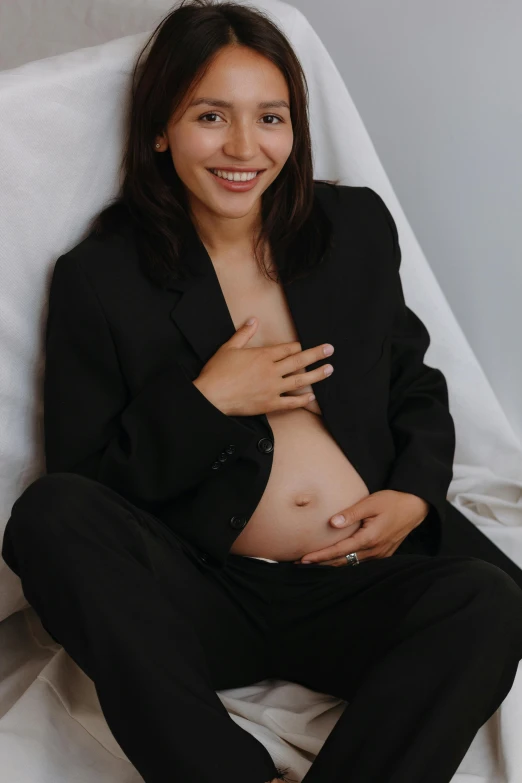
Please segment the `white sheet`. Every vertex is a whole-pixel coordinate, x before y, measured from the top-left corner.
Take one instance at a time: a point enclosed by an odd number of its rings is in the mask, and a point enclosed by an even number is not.
[[[0,202],[0,533],[8,519],[12,504],[26,485],[42,472],[41,410],[41,347],[49,274],[57,257],[78,242],[92,217],[116,191],[123,129],[123,103],[134,58],[147,36],[144,32],[0,73],[0,170],[3,178]],[[290,6],[265,0],[255,4],[271,13],[290,37],[308,77],[316,178],[340,178],[343,183],[370,186],[382,196],[397,222],[403,256],[402,277],[407,303],[424,321],[433,339],[425,360],[441,368],[446,375],[457,435],[454,475],[448,498],[521,568],[522,564],[522,449],[454,316],[405,217],[344,83],[323,45],[302,14]],[[22,595],[18,578],[0,561],[0,767],[4,783],[129,783],[141,780],[113,738],[99,707],[93,684],[47,634]],[[283,681],[264,681],[247,688],[219,692],[232,718],[263,742],[278,765],[289,768],[288,775],[300,782],[346,703]],[[519,669],[514,685],[502,706],[480,730],[454,778],[456,783],[522,783],[522,680]]]

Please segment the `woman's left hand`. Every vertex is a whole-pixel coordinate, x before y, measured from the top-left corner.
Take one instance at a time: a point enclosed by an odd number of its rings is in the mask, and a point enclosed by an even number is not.
[[[381,490],[366,497],[340,512],[346,518],[337,525],[334,521],[339,513],[330,519],[330,524],[337,529],[350,526],[361,520],[361,526],[350,536],[325,549],[303,556],[297,563],[308,561],[328,565],[347,565],[346,554],[356,552],[359,560],[390,557],[413,529],[422,523],[429,511],[429,503],[422,498],[413,494],[392,490]]]

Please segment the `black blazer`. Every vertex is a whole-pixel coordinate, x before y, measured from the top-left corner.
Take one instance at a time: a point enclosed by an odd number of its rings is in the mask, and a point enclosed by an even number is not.
[[[158,517],[207,561],[221,567],[234,541],[258,505],[269,478],[276,444],[266,414],[242,417],[223,414],[192,383],[208,360],[236,331],[209,255],[194,230],[190,263],[197,275],[163,289],[151,282],[140,269],[133,228],[130,224],[116,236],[101,238],[91,234],[57,259],[51,284],[47,325],[44,399],[46,472],[72,472],[96,479]],[[315,194],[334,223],[334,251],[314,271],[283,287],[303,350],[329,341],[334,345],[334,374],[313,386],[325,425],[372,492],[385,488],[414,493],[430,502],[429,516],[408,536],[423,541],[428,554],[438,553],[455,448],[455,434],[444,374],[422,363],[431,338],[419,317],[405,305],[399,273],[401,255],[395,222],[380,196],[368,188],[315,183]]]

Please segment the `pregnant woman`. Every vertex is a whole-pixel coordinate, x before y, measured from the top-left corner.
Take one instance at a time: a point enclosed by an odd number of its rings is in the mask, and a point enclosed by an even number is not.
[[[97,218],[86,237],[56,261],[49,295],[44,404],[46,470],[14,503],[1,550],[45,627],[93,681],[107,724],[145,783],[265,783],[292,779],[255,737],[232,720],[216,692],[277,677],[346,700],[347,706],[303,779],[309,783],[449,783],[477,732],[509,694],[522,654],[522,590],[499,567],[473,556],[441,556],[438,548],[456,441],[444,375],[422,362],[430,340],[425,326],[405,304],[399,275],[400,251],[396,226],[382,199],[371,189],[313,180],[304,74],[287,39],[268,17],[246,6],[193,0],[174,9],[157,27],[139,58],[133,79],[121,194]]]

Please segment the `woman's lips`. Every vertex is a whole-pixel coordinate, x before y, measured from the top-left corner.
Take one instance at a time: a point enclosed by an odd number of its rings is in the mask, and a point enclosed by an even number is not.
[[[253,188],[264,172],[264,170],[260,170],[253,179],[244,181],[233,181],[222,178],[215,174],[209,169],[207,169],[212,177],[223,187],[228,190],[241,192],[249,190]]]

